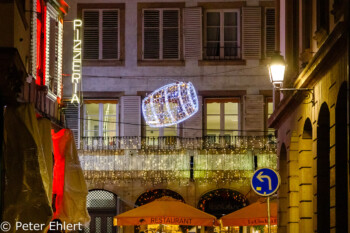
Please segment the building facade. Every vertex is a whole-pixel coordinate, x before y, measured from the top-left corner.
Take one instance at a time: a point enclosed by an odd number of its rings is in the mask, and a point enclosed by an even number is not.
[[[280,102],[276,107],[268,122],[270,127],[277,129],[279,166],[282,182],[278,195],[279,204],[278,227],[278,232],[349,232],[349,95],[349,43],[348,20],[349,6],[348,1],[325,0],[307,1],[278,1],[280,9],[281,42],[280,49],[286,60],[287,68],[283,87],[305,88],[309,91],[284,91]]]
[[[91,193],[91,203],[95,203],[102,195],[109,196],[114,204],[118,200],[103,191],[110,191],[124,203],[116,213],[146,202],[153,193],[174,193],[168,195],[179,196],[187,203],[220,216],[257,200],[257,196],[250,192],[250,178],[257,167],[276,167],[277,162],[274,132],[267,129],[267,118],[272,112],[272,86],[269,82],[266,64],[279,41],[276,1],[137,1],[90,1],[67,1],[71,8],[65,22],[64,45],[65,58],[63,67],[64,79],[63,98],[66,103],[65,115],[67,126],[74,130],[82,164]],[[177,125],[163,128],[152,128],[146,125],[141,112],[141,102],[146,96],[164,85],[178,82],[192,82],[198,94],[199,110],[193,117]],[[79,101],[71,101],[76,89],[71,75],[76,67],[73,60],[73,22],[76,18],[82,20],[82,63]],[[216,209],[209,210],[203,203],[216,201],[210,196],[223,195],[231,197]],[[235,198],[240,201],[228,205]],[[100,221],[111,222],[108,218]]]
[[[0,6],[0,28],[3,33],[0,40],[0,141],[1,174],[0,201],[1,219],[4,208],[4,195],[5,177],[10,175],[4,170],[7,165],[5,161],[9,161],[9,158],[4,154],[6,143],[9,139],[4,136],[4,127],[4,114],[6,107],[13,107],[17,106],[21,103],[31,103],[34,107],[37,118],[49,118],[49,127],[48,131],[50,135],[50,126],[56,130],[63,126],[61,119],[60,105],[62,94],[62,61],[63,17],[67,12],[68,6],[65,1],[24,0],[22,1],[1,1]]]

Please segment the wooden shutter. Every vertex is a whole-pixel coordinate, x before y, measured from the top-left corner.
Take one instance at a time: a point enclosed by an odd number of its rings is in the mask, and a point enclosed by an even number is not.
[[[118,33],[119,25],[119,11],[117,10],[103,10],[102,13],[102,21],[103,19],[102,26],[102,59],[118,59],[119,57],[119,37]]]
[[[261,55],[261,8],[259,7],[243,7],[242,10],[242,23],[243,27],[242,29],[243,49],[242,53],[243,55],[243,59],[260,59]]]
[[[265,53],[266,57],[271,57],[273,54],[276,48],[275,47],[276,43],[275,30],[275,8],[266,8],[265,11]]]
[[[77,148],[79,148],[80,142],[80,129],[79,125],[80,121],[79,116],[79,105],[73,104],[72,105],[69,101],[65,101],[65,106],[66,106],[64,114],[65,115],[66,127],[72,130]]]
[[[141,136],[141,97],[139,96],[124,96],[122,97],[121,98],[121,121],[120,126],[121,132],[121,136]]]
[[[264,96],[262,95],[248,95],[244,96],[244,130],[248,130],[263,131],[264,129]],[[246,132],[246,135],[259,135],[259,132]]]
[[[193,138],[198,137],[202,137],[202,113],[203,115],[202,108],[203,110],[202,101],[202,96],[198,96],[198,100],[199,108],[198,112],[193,116],[190,118],[184,121],[183,126],[183,137]]]
[[[162,15],[163,18],[162,23],[163,23],[162,28],[163,44],[162,42],[163,47],[162,49],[163,55],[163,59],[179,59],[179,10],[163,10]]]
[[[97,10],[93,11],[89,10],[85,10],[83,13],[83,26],[84,30],[83,35],[83,58],[86,59],[99,59],[99,11]]]
[[[160,11],[158,10],[144,10],[143,15],[143,58],[146,59],[159,59],[160,57]]]
[[[37,71],[36,72],[37,66],[37,11],[37,0],[33,0],[32,3],[32,18],[31,22],[32,26],[31,41],[31,72],[32,76],[36,79],[36,75]]]
[[[184,8],[183,10],[184,20],[183,18],[184,32],[184,51],[185,59],[192,59],[201,60],[202,58],[202,50],[201,52],[202,46],[202,11],[200,7],[194,7],[190,8]]]

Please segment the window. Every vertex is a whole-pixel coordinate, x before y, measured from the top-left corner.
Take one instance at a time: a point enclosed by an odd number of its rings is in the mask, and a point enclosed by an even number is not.
[[[84,108],[84,136],[91,137],[111,137],[119,135],[118,123],[119,119],[118,118],[119,114],[118,109],[118,101],[104,101],[99,103],[98,101],[85,101]]]
[[[177,136],[177,132],[178,128],[177,125],[174,125],[161,128],[157,128],[151,127],[147,125],[146,128],[146,137],[160,137],[173,136]]]
[[[56,10],[49,4],[47,5],[46,28],[46,52],[45,57],[46,55],[45,68],[45,84],[48,86],[49,92],[48,96],[55,100],[56,100],[56,97],[61,95],[61,90],[62,58],[62,44],[63,28],[62,23],[58,21],[58,14]]]
[[[116,60],[120,58],[120,24],[119,26],[120,18],[119,20],[120,14],[119,9],[84,9],[83,12],[83,59],[98,60],[107,59],[114,59]]]
[[[179,21],[180,17],[179,13],[179,9],[143,9],[143,51],[142,55],[144,60],[180,60],[179,45]]]
[[[266,115],[266,119],[265,123],[266,121],[267,134],[269,135],[273,135],[275,134],[275,130],[272,128],[267,128],[267,122],[271,115],[272,115],[273,111],[273,101],[272,97],[267,97],[266,100],[266,112],[265,117]]]
[[[310,49],[311,44],[312,28],[312,0],[305,0],[303,1],[302,2],[302,46],[303,50],[308,49]]]
[[[205,59],[210,60],[219,60],[240,59],[240,14],[239,10],[207,10],[205,14],[205,49],[204,47],[205,55]]]
[[[319,31],[322,29],[326,31],[328,34],[329,30],[329,0],[317,0],[316,4],[317,6],[317,30]]]
[[[276,36],[275,17],[275,8],[265,8],[265,55],[266,57],[270,57],[274,54],[275,50],[276,40],[275,36]]]
[[[228,99],[205,99],[206,117],[206,136],[234,136],[238,135],[239,125],[239,103],[238,99]]]

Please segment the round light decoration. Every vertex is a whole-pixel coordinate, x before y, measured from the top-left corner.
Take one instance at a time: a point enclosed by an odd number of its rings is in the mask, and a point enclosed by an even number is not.
[[[195,114],[198,110],[198,100],[195,88],[191,82],[178,82],[166,85],[156,90],[146,97],[142,102],[142,110],[144,118],[147,124],[152,127],[164,127],[173,125],[181,122],[189,118]]]

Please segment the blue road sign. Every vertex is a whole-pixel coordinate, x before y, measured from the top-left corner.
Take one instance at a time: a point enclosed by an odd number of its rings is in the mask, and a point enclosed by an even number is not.
[[[251,186],[252,188],[258,195],[263,196],[268,196],[272,195],[278,190],[280,183],[280,177],[278,173],[272,169],[268,168],[262,168],[257,170],[256,170],[251,180]]]

